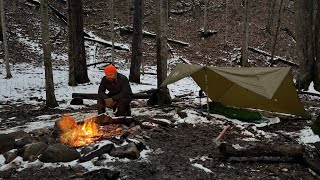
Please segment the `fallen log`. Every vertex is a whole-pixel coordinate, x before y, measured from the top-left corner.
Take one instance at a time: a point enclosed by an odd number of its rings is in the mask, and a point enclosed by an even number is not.
[[[225,143],[221,143],[219,147],[220,152],[222,155],[222,159],[231,162],[254,162],[275,163],[290,162],[294,163],[298,163],[307,167],[319,175],[320,175],[320,163],[313,160],[308,156],[306,154],[302,145],[298,144],[257,144],[245,148],[237,149],[232,146]]]
[[[227,143],[224,143],[220,144],[219,149],[223,156],[228,157],[259,157],[263,156],[278,157],[286,157],[284,156],[295,158],[302,157],[304,149],[302,145],[292,144],[273,145],[271,144],[255,144],[251,146],[245,148],[237,149],[230,145],[225,144]]]
[[[86,99],[97,100],[98,96],[98,94],[92,93],[72,93],[72,98],[82,99]],[[133,95],[133,99],[149,99],[151,96],[151,94],[141,93],[136,93],[134,94]]]
[[[93,38],[89,36],[90,37],[85,37],[85,40],[87,40],[99,43],[100,44],[105,45],[107,47],[112,47],[112,43],[108,41],[101,39]],[[118,50],[122,50],[129,51],[129,49],[126,45],[117,43],[115,43],[114,46],[114,48]]]
[[[102,62],[97,62],[89,64],[87,64],[87,67],[92,66],[98,65],[101,64],[110,64],[113,62],[107,61],[100,61]]]
[[[291,61],[287,60],[284,58],[277,56],[275,56],[273,62],[270,62],[273,63],[276,61],[277,61],[287,64],[291,66],[297,67],[300,65],[296,63]],[[256,48],[250,47],[247,48],[252,51],[266,56],[271,57],[271,54],[267,52]]]
[[[185,9],[176,10],[174,9],[170,10],[170,13],[178,15],[181,14],[183,14],[192,10],[193,10],[194,7],[192,6],[188,6],[190,7],[186,7]]]
[[[100,44],[105,45],[107,47],[112,47],[112,43],[104,40],[103,39],[99,39],[91,37],[88,33],[84,32],[83,31],[85,40],[96,42]],[[50,5],[48,5],[48,6],[57,17],[61,19],[64,24],[67,25],[67,18],[65,16],[52,6]],[[115,43],[114,48],[118,50],[122,50],[129,51],[129,48],[126,46],[122,44]],[[38,1],[32,0],[28,0],[26,1],[37,6],[40,6],[40,2]]]
[[[120,29],[120,34],[132,34],[133,32],[133,28],[129,26],[124,26],[126,27],[122,27],[118,28]],[[168,38],[167,40],[169,40],[167,41],[173,43],[178,44],[183,46],[187,46],[190,44],[182,41],[181,41]],[[144,31],[143,29],[142,35],[143,33],[143,37],[145,37],[156,38],[156,34],[152,32]]]
[[[96,157],[98,157],[106,153],[110,153],[113,148],[114,148],[116,147],[112,144],[108,144],[104,146],[103,147],[88,154],[79,158],[80,163],[81,162],[85,162],[90,160]]]
[[[300,91],[297,93],[301,94],[305,94],[309,95],[316,96],[320,97],[320,94],[310,92]]]

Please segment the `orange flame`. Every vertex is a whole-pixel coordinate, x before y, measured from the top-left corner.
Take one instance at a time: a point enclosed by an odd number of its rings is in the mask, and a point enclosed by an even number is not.
[[[102,136],[102,134],[99,129],[99,126],[94,122],[94,118],[90,118],[86,119],[82,125],[81,124],[77,124],[74,118],[69,115],[64,115],[58,122],[58,124],[57,124],[61,131],[60,138],[61,143],[66,144],[73,147],[77,147],[92,143],[98,139]]]

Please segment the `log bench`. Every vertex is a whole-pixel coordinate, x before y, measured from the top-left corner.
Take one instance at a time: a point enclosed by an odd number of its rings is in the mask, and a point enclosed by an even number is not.
[[[94,93],[72,93],[72,98],[73,98],[70,103],[72,105],[83,105],[83,99],[97,100],[98,96],[98,94]],[[152,93],[148,93],[149,92],[145,93],[134,93],[133,95],[133,99],[149,99],[151,97]]]

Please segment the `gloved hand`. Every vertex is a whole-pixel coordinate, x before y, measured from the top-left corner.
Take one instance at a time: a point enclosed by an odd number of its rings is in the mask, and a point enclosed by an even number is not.
[[[111,99],[113,98],[107,98],[109,99],[105,99],[105,102],[106,106],[110,108],[114,108],[116,104],[116,102]]]

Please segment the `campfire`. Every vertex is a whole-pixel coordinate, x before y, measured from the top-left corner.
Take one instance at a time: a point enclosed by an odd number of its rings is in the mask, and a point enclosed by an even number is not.
[[[100,140],[104,138],[121,134],[121,129],[118,125],[114,124],[103,126],[100,127],[95,121],[96,117],[91,117],[87,119],[86,119],[81,123],[77,123],[73,117],[69,115],[64,115],[58,122],[58,126],[61,131],[60,138],[60,142],[69,146],[73,147],[77,147],[87,145],[93,142]]]

